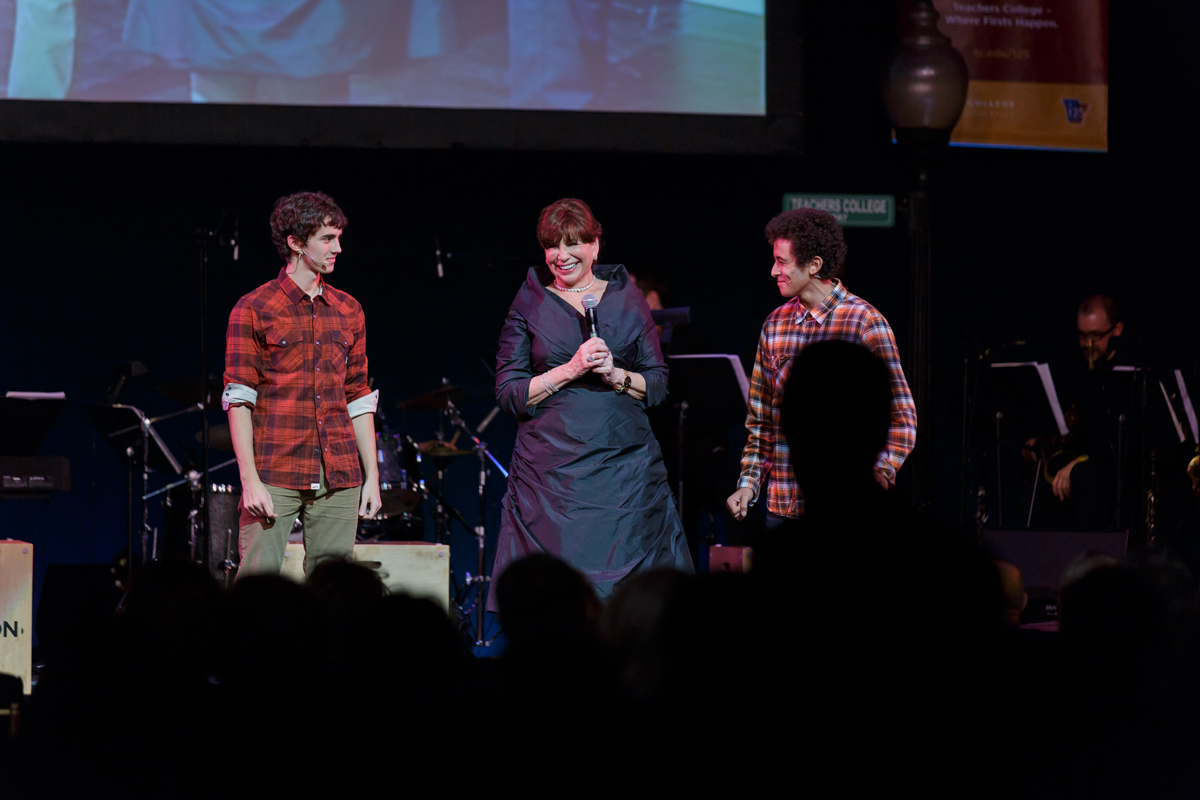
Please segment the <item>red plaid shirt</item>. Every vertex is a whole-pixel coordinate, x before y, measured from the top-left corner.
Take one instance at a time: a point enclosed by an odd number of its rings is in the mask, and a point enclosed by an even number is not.
[[[804,500],[793,471],[790,449],[780,427],[780,410],[794,355],[810,343],[826,340],[841,340],[862,344],[884,360],[890,373],[893,397],[887,449],[880,453],[876,464],[894,484],[896,473],[915,444],[917,420],[915,406],[903,372],[893,334],[885,318],[871,305],[849,292],[839,282],[822,303],[811,312],[793,297],[769,315],[762,329],[751,380],[746,426],[750,435],[743,452],[738,488],[748,487],[754,489],[754,502],[758,499],[762,484],[768,477],[767,510],[781,516],[796,517],[803,514]]]
[[[353,297],[322,282],[322,291],[312,300],[287,274],[284,268],[276,279],[243,296],[231,312],[227,336],[225,390],[226,407],[245,405],[252,407],[254,455],[260,479],[266,484],[289,489],[318,488],[322,461],[331,488],[358,486],[363,480],[348,404],[369,394],[365,345],[365,319],[361,306]],[[257,394],[253,402],[244,398]]]

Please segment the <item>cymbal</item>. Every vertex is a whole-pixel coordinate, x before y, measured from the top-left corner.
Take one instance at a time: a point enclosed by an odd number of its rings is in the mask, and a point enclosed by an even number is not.
[[[449,402],[458,398],[460,391],[458,386],[447,385],[432,391],[403,400],[397,406],[410,411],[419,411],[440,410],[446,408]]]
[[[222,381],[210,376],[207,388],[207,397],[201,380],[193,377],[167,379],[157,383],[155,387],[160,394],[168,399],[187,405],[194,405],[203,403],[208,407],[219,405],[223,386]]]
[[[233,446],[229,424],[221,424],[219,425],[210,425],[209,430],[209,441],[210,449],[229,451],[233,451]],[[203,431],[201,430],[195,434],[196,441],[202,443],[203,439]]]
[[[418,443],[418,448],[423,455],[434,457],[453,457],[473,454],[474,450],[462,450],[454,448],[451,443],[440,440],[429,440],[429,441]]]

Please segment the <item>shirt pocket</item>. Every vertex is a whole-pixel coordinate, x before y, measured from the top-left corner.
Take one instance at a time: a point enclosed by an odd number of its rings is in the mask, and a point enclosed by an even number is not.
[[[332,329],[327,335],[330,343],[329,360],[335,375],[342,376],[346,373],[350,351],[354,340],[352,334]]]
[[[303,335],[299,331],[272,328],[266,331],[265,335],[267,346],[269,364],[274,371],[280,373],[293,373],[301,370],[304,365]]]

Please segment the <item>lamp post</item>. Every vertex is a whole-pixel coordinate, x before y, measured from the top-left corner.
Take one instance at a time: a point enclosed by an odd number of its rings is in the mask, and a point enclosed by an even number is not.
[[[898,145],[911,157],[915,170],[908,203],[911,276],[907,373],[918,416],[917,447],[910,457],[906,471],[911,475],[910,498],[918,509],[930,506],[932,491],[929,408],[931,388],[931,208],[929,174],[934,157],[948,145],[951,131],[965,106],[968,78],[964,57],[937,28],[938,13],[930,0],[912,0],[900,41],[886,62],[882,85],[885,108],[892,123]]]

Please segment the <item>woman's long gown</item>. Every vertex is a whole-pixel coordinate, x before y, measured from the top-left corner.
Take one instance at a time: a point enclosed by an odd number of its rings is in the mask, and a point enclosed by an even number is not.
[[[646,401],[615,392],[594,373],[566,385],[531,409],[526,406],[530,382],[551,368],[568,362],[589,334],[584,316],[539,283],[536,269],[531,269],[506,318],[497,359],[497,403],[519,419],[519,425],[502,512],[493,579],[498,580],[509,562],[542,551],[561,558],[591,579],[602,599],[610,595],[621,580],[638,571],[664,566],[694,571],[685,536],[670,490],[661,451],[647,420],[645,408],[661,402],[667,394],[667,370],[649,308],[622,266],[594,266],[594,275],[609,282],[597,308],[598,332],[614,355],[614,365],[641,374],[646,382]],[[489,610],[496,610],[493,592],[488,601]]]

